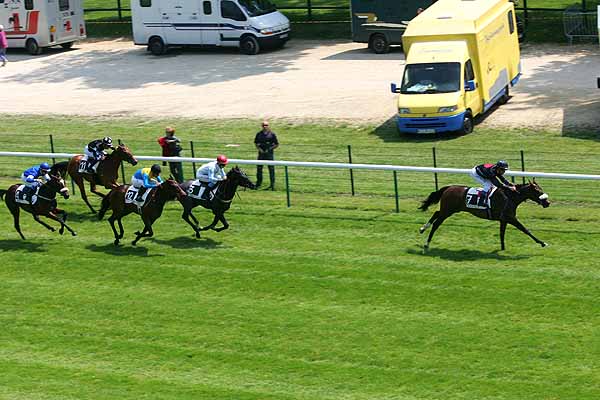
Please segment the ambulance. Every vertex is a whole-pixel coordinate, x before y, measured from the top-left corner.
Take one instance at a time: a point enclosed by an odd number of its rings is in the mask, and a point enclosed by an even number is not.
[[[290,39],[290,21],[267,0],[131,0],[133,38],[136,45],[145,45],[149,51],[155,55],[162,55],[171,47],[200,46],[239,47],[243,53],[251,55],[259,53],[261,49],[268,47],[281,47]]]
[[[517,27],[513,3],[506,0],[439,0],[411,21],[402,37],[406,60],[401,86],[391,85],[392,93],[399,93],[398,100],[397,126],[400,132],[421,134],[454,131],[469,133],[473,130],[473,118],[489,110],[495,104],[504,104],[510,99],[509,91],[521,78],[521,66]]]
[[[0,0],[0,24],[4,26],[9,48],[26,48],[28,52],[34,55],[41,54],[44,48],[59,45],[66,49],[71,48],[75,41],[86,39],[86,32],[83,13],[82,0]]]

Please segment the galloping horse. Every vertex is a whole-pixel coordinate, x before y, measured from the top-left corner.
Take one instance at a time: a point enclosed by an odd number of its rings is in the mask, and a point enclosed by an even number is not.
[[[61,177],[54,175],[50,175],[50,179],[47,183],[42,184],[37,194],[37,202],[33,205],[25,204],[17,202],[15,197],[16,191],[20,184],[13,185],[6,190],[0,190],[0,198],[5,198],[5,202],[13,216],[15,228],[23,240],[26,240],[21,231],[19,218],[21,209],[32,214],[35,221],[39,223],[51,231],[56,231],[53,227],[40,220],[39,216],[44,216],[60,223],[61,225],[59,232],[62,236],[65,228],[74,236],[76,236],[76,232],[66,225],[67,213],[63,210],[57,208],[57,203],[55,198],[57,193],[60,193],[65,199],[69,199],[69,193],[64,181]]]
[[[179,200],[184,208],[182,217],[194,230],[197,238],[201,237],[199,232],[211,229],[218,232],[229,228],[229,224],[223,215],[230,207],[238,186],[255,189],[256,185],[252,183],[246,174],[237,167],[233,167],[227,174],[227,179],[220,184],[212,200],[199,199],[188,196]],[[198,221],[192,213],[192,209],[199,205],[213,211],[214,217],[211,224],[203,228],[200,227]],[[189,180],[179,185],[188,194],[193,180]],[[220,229],[215,227],[219,220],[223,225]]]
[[[101,185],[108,189],[116,188],[120,185],[117,183],[118,175],[118,170],[122,161],[126,161],[132,165],[136,165],[137,161],[128,148],[124,145],[118,145],[112,153],[107,155],[105,159],[99,162],[96,174],[80,173],[79,168],[81,160],[84,156],[78,155],[72,157],[68,164],[67,169],[69,174],[75,183],[79,188],[82,198],[93,214],[96,212],[92,207],[88,200],[84,185],[84,179],[90,183],[90,191],[95,194],[101,197],[105,197],[104,194],[96,190],[96,185]]]
[[[466,208],[466,194],[469,187],[463,186],[446,186],[435,192],[432,192],[419,208],[425,212],[430,205],[440,202],[440,210],[435,212],[428,222],[418,230],[422,234],[433,224],[431,231],[424,247],[426,251],[435,232],[446,219],[457,212],[466,211],[480,218],[500,221],[500,233],[501,249],[505,251],[505,232],[507,224],[513,225],[543,247],[548,244],[538,239],[516,219],[516,209],[523,202],[529,199],[546,208],[550,205],[548,197],[534,179],[532,183],[516,185],[516,192],[505,190],[509,202],[508,209],[503,219],[500,218],[506,201],[500,193],[494,193],[491,197],[492,204],[491,209],[491,216],[489,216],[487,210]],[[502,189],[498,187],[497,191]]]
[[[130,185],[122,185],[112,189],[102,200],[102,206],[98,215],[99,221],[103,218],[108,209],[112,208],[112,214],[108,219],[115,237],[114,246],[118,245],[124,234],[123,226],[121,221],[124,216],[134,212],[140,214],[145,227],[141,232],[135,231],[136,238],[131,244],[135,246],[142,237],[153,237],[152,224],[161,216],[165,203],[176,198],[180,200],[187,195],[173,179],[168,179],[152,190],[148,194],[149,198],[147,202],[142,208],[140,213],[136,204],[131,203],[129,204],[125,203],[125,195]],[[119,226],[119,233],[117,233],[114,223],[116,219]]]

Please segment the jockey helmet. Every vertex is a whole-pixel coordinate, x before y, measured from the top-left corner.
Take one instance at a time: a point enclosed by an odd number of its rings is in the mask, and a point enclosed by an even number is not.
[[[39,167],[40,167],[41,170],[49,171],[50,169],[50,167],[48,163],[46,162],[42,162],[44,163],[41,163]]]
[[[217,159],[217,163],[225,165],[228,163],[228,160],[226,156],[224,155],[218,155],[216,161]]]
[[[505,170],[509,168],[507,161],[501,160],[497,162],[496,165],[497,168],[505,169]]]
[[[157,164],[153,164],[151,168],[151,172],[157,175],[161,173],[161,167]]]
[[[102,144],[108,145],[112,145],[112,138],[110,137],[104,137],[102,141],[104,143]]]

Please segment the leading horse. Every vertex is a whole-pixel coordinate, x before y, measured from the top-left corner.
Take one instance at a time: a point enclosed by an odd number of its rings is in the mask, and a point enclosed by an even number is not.
[[[176,198],[180,200],[187,194],[181,189],[176,181],[172,179],[168,179],[153,189],[147,194],[149,198],[144,206],[139,210],[136,204],[125,202],[125,195],[130,185],[122,185],[112,189],[103,199],[101,208],[98,215],[98,219],[101,220],[110,207],[112,210],[112,214],[108,219],[115,237],[114,245],[117,246],[124,235],[124,231],[121,219],[131,213],[139,213],[144,224],[144,230],[135,232],[136,238],[131,244],[135,246],[142,237],[153,237],[152,224],[161,216],[165,203]],[[118,234],[114,224],[117,220],[119,227],[119,232]]]
[[[199,199],[189,196],[179,199],[184,209],[182,217],[194,230],[196,237],[200,238],[200,232],[211,229],[218,232],[223,230],[228,229],[229,225],[224,216],[225,212],[229,209],[238,187],[241,186],[246,188],[255,189],[256,186],[241,169],[236,166],[227,173],[227,179],[220,183],[212,200],[203,199]],[[192,209],[200,205],[212,211],[214,215],[212,223],[205,227],[201,228],[198,221],[192,213]],[[181,189],[187,193],[189,193],[192,184],[195,180],[190,180],[180,184]],[[214,228],[220,220],[223,226],[219,228]]]
[[[0,198],[4,198],[7,206],[13,216],[15,228],[23,240],[25,239],[20,227],[20,211],[21,209],[32,214],[35,221],[42,225],[52,232],[56,229],[41,220],[39,216],[44,216],[60,223],[59,233],[63,235],[65,227],[74,236],[76,236],[76,232],[66,225],[67,213],[63,210],[57,208],[56,195],[58,193],[65,199],[69,199],[69,193],[64,181],[60,176],[54,175],[50,175],[50,180],[41,185],[37,194],[37,201],[34,205],[19,203],[16,200],[16,192],[20,184],[13,185],[6,190],[0,190]]]
[[[103,186],[107,189],[112,189],[120,186],[117,182],[118,176],[118,169],[123,160],[135,166],[137,164],[137,160],[126,146],[121,144],[117,146],[113,152],[107,155],[105,159],[100,161],[97,169],[97,173],[93,174],[87,173],[80,173],[79,168],[83,155],[77,155],[71,158],[67,166],[67,171],[75,183],[79,188],[82,198],[93,214],[96,212],[91,205],[88,200],[84,185],[84,180],[90,182],[90,191],[95,194],[101,197],[106,197],[103,193],[97,191],[96,187],[98,184]]]
[[[531,200],[545,208],[549,207],[548,195],[544,193],[541,187],[536,183],[534,178],[533,182],[516,185],[516,192],[505,190],[506,200],[498,190],[491,197],[491,214],[486,210],[467,208],[466,203],[466,195],[469,188],[465,186],[444,186],[436,192],[432,192],[419,208],[423,211],[427,210],[430,205],[440,202],[440,210],[435,212],[428,222],[418,230],[422,234],[432,225],[432,229],[423,248],[427,250],[435,232],[446,219],[457,212],[468,212],[480,218],[500,221],[500,233],[501,249],[505,251],[505,232],[507,224],[513,225],[543,247],[548,245],[537,238],[522,224],[516,219],[516,208],[526,200]],[[504,214],[504,218],[500,218],[506,201],[509,202],[508,209]]]

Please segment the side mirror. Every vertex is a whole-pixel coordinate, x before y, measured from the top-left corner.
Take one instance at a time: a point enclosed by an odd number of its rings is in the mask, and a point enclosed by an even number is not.
[[[476,84],[474,80],[470,80],[465,83],[465,91],[474,91],[476,88]]]
[[[395,83],[391,83],[391,92],[394,93],[400,93],[400,90]]]

